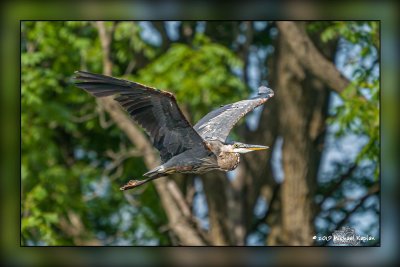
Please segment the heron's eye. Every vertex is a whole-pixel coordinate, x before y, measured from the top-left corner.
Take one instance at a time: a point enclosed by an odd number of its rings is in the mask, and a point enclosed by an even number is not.
[[[238,144],[234,144],[234,148],[238,148],[240,146]]]

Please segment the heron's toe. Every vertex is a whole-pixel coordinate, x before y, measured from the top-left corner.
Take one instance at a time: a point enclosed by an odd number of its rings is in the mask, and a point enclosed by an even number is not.
[[[137,180],[130,180],[128,183],[121,187],[120,188],[121,192],[122,191],[133,188],[134,187],[138,184],[139,181]]]

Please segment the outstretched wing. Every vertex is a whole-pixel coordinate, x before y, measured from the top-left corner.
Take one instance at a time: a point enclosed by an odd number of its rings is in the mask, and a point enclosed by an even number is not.
[[[194,127],[194,128],[200,135],[204,140],[217,139],[221,141],[221,142],[225,142],[226,138],[233,127],[242,117],[255,108],[265,103],[269,98],[273,97],[274,93],[273,90],[264,86],[259,87],[259,91],[258,95],[250,99],[237,102],[223,106],[220,108],[212,111],[202,118]]]
[[[80,71],[76,71],[75,85],[85,90],[96,97],[101,97],[117,95],[115,99],[131,116],[137,123],[143,127],[151,138],[154,146],[159,150],[162,161],[165,162],[174,156],[196,146],[201,146],[205,147],[204,141],[185,118],[177,104],[174,95],[170,93],[136,83],[103,75]]]

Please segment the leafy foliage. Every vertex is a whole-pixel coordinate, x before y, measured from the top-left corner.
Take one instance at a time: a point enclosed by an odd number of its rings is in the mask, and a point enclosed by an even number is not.
[[[93,98],[71,85],[70,80],[74,70],[89,69],[95,72],[101,72],[101,48],[97,31],[90,22],[23,22],[22,27],[22,86],[21,90],[22,158],[22,245],[54,245],[95,244],[99,240],[104,244],[170,244],[168,232],[158,230],[168,223],[154,188],[146,190],[146,194],[135,195],[128,203],[117,187],[131,177],[140,177],[146,170],[141,157],[124,160],[122,173],[117,167],[113,167],[107,153],[121,146],[128,150],[131,146],[124,135],[115,125],[108,127],[104,125],[108,119],[104,112],[97,109]],[[131,64],[144,64],[138,61],[131,63],[132,54],[142,54],[142,61],[152,62],[130,78],[162,88],[169,88],[176,93],[179,101],[198,110],[193,116],[197,119],[217,103],[234,101],[246,93],[245,87],[237,77],[231,73],[232,68],[241,68],[241,62],[225,47],[211,42],[204,36],[198,36],[193,47],[183,44],[176,44],[162,56],[156,47],[145,42],[140,35],[142,28],[138,23],[121,22],[116,25],[113,47],[114,71],[119,74]]]
[[[354,50],[351,57],[345,58],[344,67],[350,69],[351,85],[342,92],[341,97],[343,102],[336,107],[334,118],[330,121],[339,124],[338,136],[342,136],[350,132],[354,134],[367,137],[368,141],[357,157],[357,162],[366,161],[372,161],[375,165],[374,176],[378,180],[379,172],[379,113],[380,109],[379,104],[380,91],[379,74],[379,22],[335,22],[324,30],[321,35],[322,41],[327,41],[340,36],[342,39],[342,49]]]

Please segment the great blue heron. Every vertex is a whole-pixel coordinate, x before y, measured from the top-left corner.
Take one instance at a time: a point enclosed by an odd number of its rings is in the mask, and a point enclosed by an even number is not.
[[[149,178],[142,180],[131,180],[119,189],[124,190],[131,189],[155,179],[175,173],[190,173],[201,174],[213,170],[230,171],[235,169],[240,161],[240,153],[246,153],[251,151],[268,149],[267,146],[245,144],[238,142],[226,142],[227,137],[232,128],[243,116],[256,107],[263,104],[275,94],[271,89],[263,86],[259,87],[258,95],[252,98],[223,106],[210,112],[192,127],[184,116],[176,102],[175,96],[171,93],[137,83],[103,75],[80,71],[76,71],[75,84],[96,97],[101,97],[117,95],[115,99],[130,115],[132,119],[142,126],[150,137],[154,146],[159,150],[162,164],[143,175]]]

